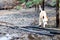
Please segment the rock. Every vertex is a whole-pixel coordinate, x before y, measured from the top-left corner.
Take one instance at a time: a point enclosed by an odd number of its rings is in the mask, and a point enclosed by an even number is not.
[[[51,1],[53,0],[48,0],[45,2],[47,6],[54,7],[56,6],[56,0]]]
[[[5,36],[1,37],[0,36],[0,40],[10,40],[14,38],[12,37],[18,37],[17,34],[6,34]]]
[[[10,8],[14,7],[17,3],[17,0],[0,0],[0,9],[3,8]]]
[[[9,40],[13,38],[8,34],[6,34],[6,35],[0,38],[0,40]]]

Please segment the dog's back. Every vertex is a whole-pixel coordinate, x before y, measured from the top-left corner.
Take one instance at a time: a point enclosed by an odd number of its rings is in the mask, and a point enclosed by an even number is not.
[[[41,6],[40,8],[41,12],[40,11],[39,18],[39,25],[42,25],[43,22],[47,23],[48,20],[46,11],[42,10]]]

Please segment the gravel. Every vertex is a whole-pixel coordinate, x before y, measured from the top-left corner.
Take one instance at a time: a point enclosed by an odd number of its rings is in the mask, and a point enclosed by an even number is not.
[[[21,27],[21,26],[31,26],[31,25],[38,25],[38,17],[40,16],[38,15],[39,13],[36,13],[35,11],[32,11],[32,10],[34,10],[34,9],[28,9],[24,11],[22,10],[22,11],[19,11],[20,13],[14,13],[14,14],[6,14],[6,15],[0,15],[0,37],[4,36],[5,34],[9,34],[12,35],[12,34],[16,34],[19,35],[18,37],[13,37],[12,40],[59,40],[60,39],[60,35],[55,35],[55,36],[45,36],[45,35],[39,35],[40,34],[30,33],[30,32],[25,32],[26,31],[16,30],[16,29],[12,29],[6,26],[1,26],[2,25],[4,24],[4,25],[10,25],[13,24],[14,26],[18,26]],[[54,9],[51,10],[47,10],[45,9],[47,11],[47,14],[48,14],[48,18],[52,18],[52,17],[55,17],[55,12]],[[52,20],[49,20],[50,21],[49,23],[51,24],[52,23]],[[30,13],[29,10],[30,10]],[[48,11],[50,11],[48,12]],[[55,21],[53,23],[55,22]],[[53,11],[52,10],[53,10]],[[31,12],[32,11],[32,12]],[[52,12],[51,11],[52,11]],[[53,13],[54,12],[54,13]]]

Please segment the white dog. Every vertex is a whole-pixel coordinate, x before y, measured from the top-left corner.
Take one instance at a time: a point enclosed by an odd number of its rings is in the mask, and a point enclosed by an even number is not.
[[[46,11],[43,11],[40,5],[40,9],[41,11],[39,15],[39,25],[42,25],[42,23],[44,28],[45,26],[46,25],[48,20],[47,16]]]

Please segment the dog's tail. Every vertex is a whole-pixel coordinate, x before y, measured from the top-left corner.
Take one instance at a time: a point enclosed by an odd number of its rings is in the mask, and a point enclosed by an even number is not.
[[[39,10],[42,11],[43,11],[41,7],[41,5],[39,5]]]

